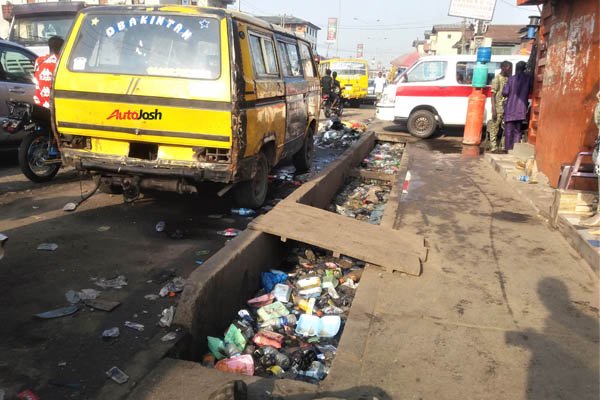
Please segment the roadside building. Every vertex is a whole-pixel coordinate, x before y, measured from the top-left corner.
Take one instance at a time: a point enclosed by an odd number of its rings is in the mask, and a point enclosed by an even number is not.
[[[461,54],[461,49],[454,47],[456,43],[461,41],[468,31],[472,31],[472,27],[466,27],[462,24],[442,24],[440,25],[434,25],[431,31],[426,32],[426,39],[429,45],[429,54],[434,55],[452,55]]]
[[[258,18],[275,25],[279,25],[288,31],[294,33],[310,42],[313,50],[316,52],[317,46],[317,38],[318,32],[321,28],[311,22],[292,16],[285,15],[281,16],[259,16]]]
[[[600,3],[596,0],[516,0],[517,5],[543,5],[537,47],[537,60],[534,76],[534,90],[532,98],[532,109],[528,137],[528,142],[534,146],[538,168],[546,175],[553,186],[558,184],[562,164],[573,164],[578,152],[591,151],[597,134],[597,130],[593,120],[593,112],[599,87],[600,44],[599,37]]]

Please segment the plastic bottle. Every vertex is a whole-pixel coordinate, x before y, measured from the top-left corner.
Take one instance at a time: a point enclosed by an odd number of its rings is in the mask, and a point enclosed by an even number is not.
[[[529,180],[529,176],[525,175],[521,176],[520,176],[519,180],[522,182],[528,182]]]
[[[259,326],[262,328],[280,329],[285,326],[295,326],[297,322],[297,319],[295,315],[292,314],[287,316],[276,318],[271,319],[264,322]]]
[[[232,208],[231,211],[232,214],[236,214],[242,216],[251,216],[256,215],[256,211],[253,210],[248,208]]]
[[[321,380],[324,379],[327,374],[327,370],[325,366],[320,362],[319,361],[316,361],[312,362],[308,370],[307,370],[302,374],[304,375],[317,380]]]

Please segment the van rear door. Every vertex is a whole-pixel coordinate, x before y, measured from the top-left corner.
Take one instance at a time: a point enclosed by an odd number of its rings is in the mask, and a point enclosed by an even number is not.
[[[231,147],[231,86],[227,19],[216,15],[203,15],[193,9],[163,7],[131,9],[119,7],[85,9],[80,15],[65,46],[55,78],[55,118],[58,131],[62,134],[88,136],[92,137],[92,151],[128,158],[130,141],[158,144],[157,159],[188,161],[194,161],[193,147],[227,149]]]

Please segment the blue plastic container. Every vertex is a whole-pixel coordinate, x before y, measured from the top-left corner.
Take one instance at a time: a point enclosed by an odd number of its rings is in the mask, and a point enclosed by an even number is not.
[[[479,47],[477,50],[477,62],[486,63],[490,62],[491,61],[492,49],[491,47]]]

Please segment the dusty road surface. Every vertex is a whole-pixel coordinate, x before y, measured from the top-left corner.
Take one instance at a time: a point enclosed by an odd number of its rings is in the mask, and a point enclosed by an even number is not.
[[[27,388],[46,399],[71,398],[79,399],[90,398],[107,382],[105,371],[114,366],[124,369],[141,365],[170,346],[159,339],[169,331],[157,325],[162,309],[177,304],[178,297],[148,300],[143,296],[158,293],[167,280],[174,276],[186,277],[197,265],[196,260],[204,260],[223,246],[227,239],[216,233],[226,228],[245,229],[249,219],[229,214],[232,204],[230,197],[218,198],[214,187],[207,185],[200,196],[184,196],[162,193],[153,193],[132,204],[124,204],[122,197],[98,193],[71,213],[62,212],[62,207],[68,202],[77,200],[94,185],[88,180],[81,180],[76,171],[64,169],[52,182],[40,185],[29,182],[19,171],[15,154],[3,153],[0,162],[0,231],[9,236],[5,258],[0,263],[0,356],[0,388],[12,395]],[[110,313],[83,307],[73,315],[47,320],[35,318],[35,314],[69,305],[65,297],[67,290],[92,288],[101,291],[99,299],[117,301],[122,304]],[[320,170],[338,156],[344,149],[317,149],[313,172]],[[94,284],[93,278],[113,278],[120,275],[125,276],[128,284],[120,289],[103,289]],[[275,180],[271,185],[270,198],[282,197],[294,189],[293,183]],[[347,118],[362,120],[373,117],[375,109],[347,110]],[[104,341],[101,337],[103,330],[118,326],[121,334],[116,340]],[[276,169],[275,175],[290,176],[294,170],[288,162]],[[57,251],[36,251],[39,243],[57,243]],[[124,327],[125,320],[144,324],[145,329],[141,332]],[[155,226],[159,221],[166,221],[166,232],[156,233]]]

